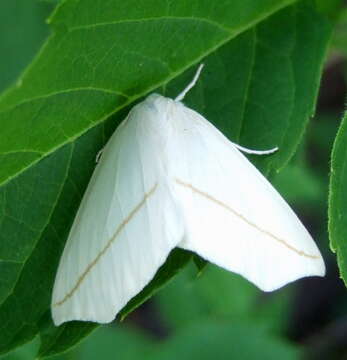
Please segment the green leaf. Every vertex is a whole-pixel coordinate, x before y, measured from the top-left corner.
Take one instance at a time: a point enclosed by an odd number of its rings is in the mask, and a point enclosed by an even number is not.
[[[321,204],[322,194],[326,193],[326,190],[322,181],[312,172],[308,166],[301,164],[290,164],[284,168],[281,172],[274,177],[273,184],[286,200],[289,204],[304,208],[306,207],[312,211]],[[323,201],[327,201],[325,197]]]
[[[104,327],[97,330],[78,348],[72,351],[69,358],[86,360],[98,358],[103,359],[118,358],[122,360],[146,359],[151,360],[165,360],[181,358],[186,359],[209,359],[213,358],[220,359],[263,359],[269,360],[274,359],[295,360],[300,358],[301,350],[271,334],[267,329],[260,325],[256,325],[249,322],[240,323],[239,321],[223,321],[214,319],[196,320],[196,322],[180,329],[165,340],[158,342],[146,337],[134,328],[123,326]]]
[[[0,265],[2,274],[11,275],[11,277],[2,276],[0,302],[2,303],[9,296],[13,295],[15,282],[19,279],[21,271],[29,261],[28,257],[33,251],[42,234],[42,232],[49,222],[53,210],[62,190],[63,184],[67,175],[67,168],[70,161],[71,153],[70,146],[65,148],[60,152],[53,155],[49,158],[43,160],[35,169],[31,169],[15,179],[1,188],[0,194],[1,204],[1,226],[2,230],[0,234],[1,242],[1,260]],[[32,211],[33,202],[41,211]]]
[[[59,186],[55,194],[55,202],[46,223],[42,223],[42,228],[37,230],[37,235],[34,239],[29,257],[24,258],[21,264],[21,271],[9,295],[0,307],[0,348],[5,352],[33,338],[38,333],[40,320],[49,307],[53,282],[60,255],[71,224],[72,219],[82,195],[80,189],[85,187],[95,161],[94,152],[100,148],[103,137],[103,127],[98,127],[81,138],[77,144],[66,146],[37,165],[42,167],[42,172],[34,173],[38,177],[36,191],[41,188],[44,193],[40,198],[43,203],[49,200],[47,193],[49,188],[53,193],[54,187]],[[22,184],[31,173],[25,172],[17,178],[18,186],[13,185],[14,189],[24,188]],[[14,237],[11,246],[18,251],[21,245],[22,237]],[[54,175],[57,171],[51,166],[55,164],[62,175],[61,181]],[[13,203],[18,206],[25,197],[17,192],[18,200]],[[7,242],[2,239],[1,243],[4,249],[10,248]],[[17,221],[11,227],[22,229],[21,223]],[[80,169],[78,165],[80,160],[89,166]],[[12,182],[3,189],[4,199],[6,201],[7,188]],[[45,161],[49,161],[50,167],[45,166]],[[42,211],[31,212],[36,216]],[[39,210],[43,206],[37,203]],[[34,191],[29,188],[27,193]],[[49,182],[50,177],[55,179]]]
[[[163,320],[171,328],[182,328],[194,322],[203,317],[228,317],[232,319],[249,318],[254,314],[257,299],[259,292],[253,285],[240,276],[229,272],[212,264],[205,268],[201,275],[197,278],[195,264],[190,264],[170,283],[166,286],[164,290],[158,293],[154,299],[161,311]],[[261,309],[258,305],[257,310]]]
[[[191,2],[188,7],[185,2],[176,2],[168,9],[166,3],[153,0],[142,7],[137,6],[135,0],[128,2],[111,1],[104,5],[96,4],[91,0],[86,0],[81,2],[67,1],[60,5],[51,20],[56,29],[28,70],[13,89],[7,92],[0,101],[0,120],[3,125],[2,140],[0,144],[0,153],[6,165],[0,172],[0,184],[6,182],[60,147],[74,140],[87,130],[95,126],[111,114],[161,85],[176,77],[186,69],[219,47],[289,3],[294,2],[289,0],[263,0],[252,6],[250,1],[221,1],[211,9],[210,1]],[[35,120],[35,136],[27,137],[28,128],[33,125]],[[88,106],[88,116],[84,112],[84,106]],[[16,142],[13,141],[13,131],[16,131]]]
[[[338,17],[340,13],[343,9],[344,5],[342,0],[316,0],[317,7],[318,11],[325,13],[331,17],[334,18]]]
[[[332,153],[331,160],[330,192],[329,195],[329,220],[328,227],[330,239],[330,245],[332,250],[337,253],[338,263],[341,277],[347,286],[347,243],[346,239],[347,219],[346,205],[347,203],[347,190],[346,192],[347,177],[347,115],[345,114],[335,140]]]
[[[124,326],[114,326],[110,327],[104,327],[99,329],[92,334],[85,343],[73,353],[77,355],[73,359],[90,360],[94,360],[95,358],[106,359],[134,360],[143,359],[149,354],[149,359],[157,344],[140,332],[133,328],[128,328]]]
[[[210,319],[196,323],[183,329],[169,340],[163,343],[161,347],[147,358],[153,360],[168,360],[179,359],[183,360],[194,359],[235,359],[252,360],[256,359],[263,360],[296,360],[300,358],[300,350],[289,344],[271,335],[261,327],[245,323],[219,321]]]
[[[30,360],[34,359],[35,355],[37,352],[39,345],[39,340],[40,339],[36,338],[31,342],[30,342],[10,353],[0,357],[1,360]]]
[[[331,25],[323,16],[317,13],[304,2],[300,5],[287,8],[221,47],[204,60],[205,66],[196,89],[187,94],[185,102],[215,124],[220,130],[234,142],[253,149],[268,149],[278,145],[279,151],[273,155],[265,157],[252,157],[253,161],[266,173],[279,171],[286,165],[295,152],[303,136],[309,118],[313,116],[324,59],[331,33]],[[190,76],[177,78],[167,86],[169,96],[175,96],[192,76],[192,71]]]
[[[169,4],[156,0],[147,0],[142,7],[134,0],[126,2],[115,0],[105,2],[66,0],[60,4],[51,19],[54,32],[15,86],[7,91],[0,100],[0,119],[2,126],[0,137],[0,222],[1,226],[0,263],[4,276],[0,285],[0,352],[4,353],[31,339],[40,331],[44,340],[42,353],[57,353],[73,345],[66,334],[76,331],[71,338],[76,342],[90,330],[91,324],[66,324],[63,331],[51,329],[52,324],[41,325],[49,309],[52,286],[59,258],[76,211],[94,167],[96,155],[128,111],[126,107],[156,88],[170,95],[177,95],[190,80],[196,64],[203,60],[206,65],[201,79],[186,99],[186,103],[203,114],[233,140],[250,147],[267,148],[279,144],[280,150],[277,155],[257,160],[265,171],[278,170],[289,160],[302,136],[305,125],[313,110],[330,29],[329,22],[306,3],[290,6],[294,0],[227,0],[215,3],[205,0],[187,2],[182,0]],[[163,281],[151,283],[136,299],[136,306],[150,296]],[[179,263],[175,263],[162,279],[169,279]]]
[[[331,43],[331,47],[334,52],[341,53],[345,58],[347,55],[347,9],[343,7],[343,9],[339,11],[339,14],[337,23],[335,27],[333,37]]]
[[[47,327],[41,329],[40,333],[41,339],[41,345],[37,353],[37,358],[40,359],[50,357],[64,352],[68,349],[70,349],[77,345],[77,344],[94,330],[98,327],[98,324],[92,323],[85,323],[76,321],[64,324],[58,328],[53,325],[49,317],[48,321],[45,321]],[[51,317],[50,312],[46,315]]]
[[[17,76],[32,59],[39,48],[49,33],[48,25],[43,22],[53,7],[48,4],[40,3],[36,0],[2,0],[0,3],[0,52],[1,56],[0,61],[0,92],[13,83]]]
[[[178,276],[153,298],[155,302],[161,311],[161,317],[166,325],[173,330],[185,327],[203,318],[208,319],[222,318],[227,319],[233,324],[235,320],[243,322],[247,321],[260,324],[265,328],[282,332],[285,326],[286,317],[282,315],[287,312],[288,303],[291,297],[290,286],[278,292],[264,295],[252,284],[240,276],[229,272],[212,264],[207,267],[197,279],[195,266],[192,264],[181,271]]]

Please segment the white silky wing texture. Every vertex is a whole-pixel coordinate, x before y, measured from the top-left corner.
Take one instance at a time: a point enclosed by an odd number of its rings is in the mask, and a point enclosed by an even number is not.
[[[112,321],[121,308],[151,280],[172,249],[177,246],[195,252],[204,258],[226,269],[242,275],[263,290],[272,291],[298,278],[314,275],[324,275],[325,267],[320,252],[309,234],[290,208],[271,185],[235,146],[211,124],[200,115],[179,102],[154,94],[135,107],[110,139],[97,166],[83,199],[72,227],[60,262],[54,286],[52,302],[52,315],[56,325],[71,320],[86,320],[104,323]]]
[[[167,164],[166,148],[167,140],[171,136],[169,127],[160,128],[160,124],[166,124],[165,106],[154,107],[150,99],[135,107],[113,135],[104,150],[84,196],[71,230],[60,262],[54,286],[52,301],[52,314],[55,325],[71,320],[85,320],[106,323],[112,321],[120,309],[151,280],[170,252],[183,237],[183,226],[180,215],[172,196],[166,170]]]
[[[175,191],[183,212],[185,224],[185,237],[179,246],[197,253],[204,258],[220,266],[243,276],[264,291],[271,291],[299,278],[314,275],[323,276],[325,272],[324,262],[314,241],[291,209],[269,182],[265,178],[230,141],[211,124],[200,115],[181,104],[177,104],[173,117],[176,126],[181,128],[180,135],[175,137],[176,144],[172,146],[180,151],[172,152],[171,164],[175,167],[171,170],[175,175]]]

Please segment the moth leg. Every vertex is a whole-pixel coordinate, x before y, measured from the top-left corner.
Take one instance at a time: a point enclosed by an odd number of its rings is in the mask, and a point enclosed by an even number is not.
[[[243,147],[235,143],[233,143],[234,146],[241,151],[245,153],[259,155],[264,155],[271,154],[277,151],[278,151],[279,148],[277,147],[271,148],[273,149],[265,150],[254,150]]]
[[[104,146],[97,154],[95,159],[95,163],[98,163],[100,159],[105,148]]]

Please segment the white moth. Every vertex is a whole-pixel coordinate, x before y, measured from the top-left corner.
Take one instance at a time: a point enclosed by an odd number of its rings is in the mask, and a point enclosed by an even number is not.
[[[81,320],[105,323],[112,321],[125,304],[148,284],[174,247],[178,247],[192,251],[204,258],[230,271],[240,274],[264,291],[272,291],[301,277],[317,275],[322,277],[325,272],[324,262],[316,245],[307,231],[287,204],[272,186],[239,150],[261,154],[272,152],[277,149],[263,152],[245,149],[231,142],[201,115],[185,106],[181,101],[197,80],[201,66],[194,79],[175,100],[154,94],[133,108],[108,142],[98,163],[82,201],[72,227],[61,259],[54,286],[52,301],[53,320],[56,325],[72,320]]]

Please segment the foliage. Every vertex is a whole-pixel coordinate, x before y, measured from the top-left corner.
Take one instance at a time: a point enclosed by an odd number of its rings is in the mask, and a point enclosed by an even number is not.
[[[76,211],[95,164],[95,156],[132,106],[154,90],[173,98],[188,83],[198,64],[204,62],[205,68],[197,85],[186,97],[186,104],[201,113],[234,141],[250,148],[265,149],[278,145],[281,151],[269,157],[250,159],[296,204],[314,207],[322,202],[321,194],[326,184],[301,161],[291,160],[301,142],[310,117],[314,114],[318,90],[338,2],[294,0],[224,0],[213,2],[206,0],[178,1],[140,0],[119,1],[67,0],[59,2],[52,0],[7,0],[0,3],[2,35],[17,21],[21,23],[20,30],[0,39],[0,52],[9,55],[0,61],[0,89],[6,89],[0,97],[0,156],[1,160],[0,177],[0,353],[4,354],[23,344],[29,343],[5,359],[29,359],[36,351],[40,358],[62,353],[73,347],[96,327],[92,323],[72,322],[57,328],[52,324],[49,309],[52,286],[59,258]],[[202,262],[187,252],[175,250],[150,284],[123,309],[121,316],[125,316],[150,297],[183,267],[190,263],[156,298],[160,310],[173,334],[162,344],[122,326],[98,329],[90,337],[89,341],[62,357],[88,359],[90,348],[97,346],[103,349],[105,359],[118,352],[120,359],[134,359],[133,345],[144,359],[169,359],[174,357],[193,358],[199,345],[205,344],[204,356],[221,358],[243,353],[245,357],[296,359],[301,351],[282,340],[284,321],[280,314],[287,309],[291,291],[281,293],[258,307],[259,292],[239,278]],[[343,187],[346,137],[343,123],[336,141],[332,165],[330,226],[333,248],[337,249],[343,277],[346,270],[343,234],[347,225],[344,209],[346,195]],[[295,189],[290,185],[294,179],[302,184]],[[52,9],[47,26],[43,20]],[[255,340],[249,348],[248,338]],[[18,18],[17,8],[23,9]]]

